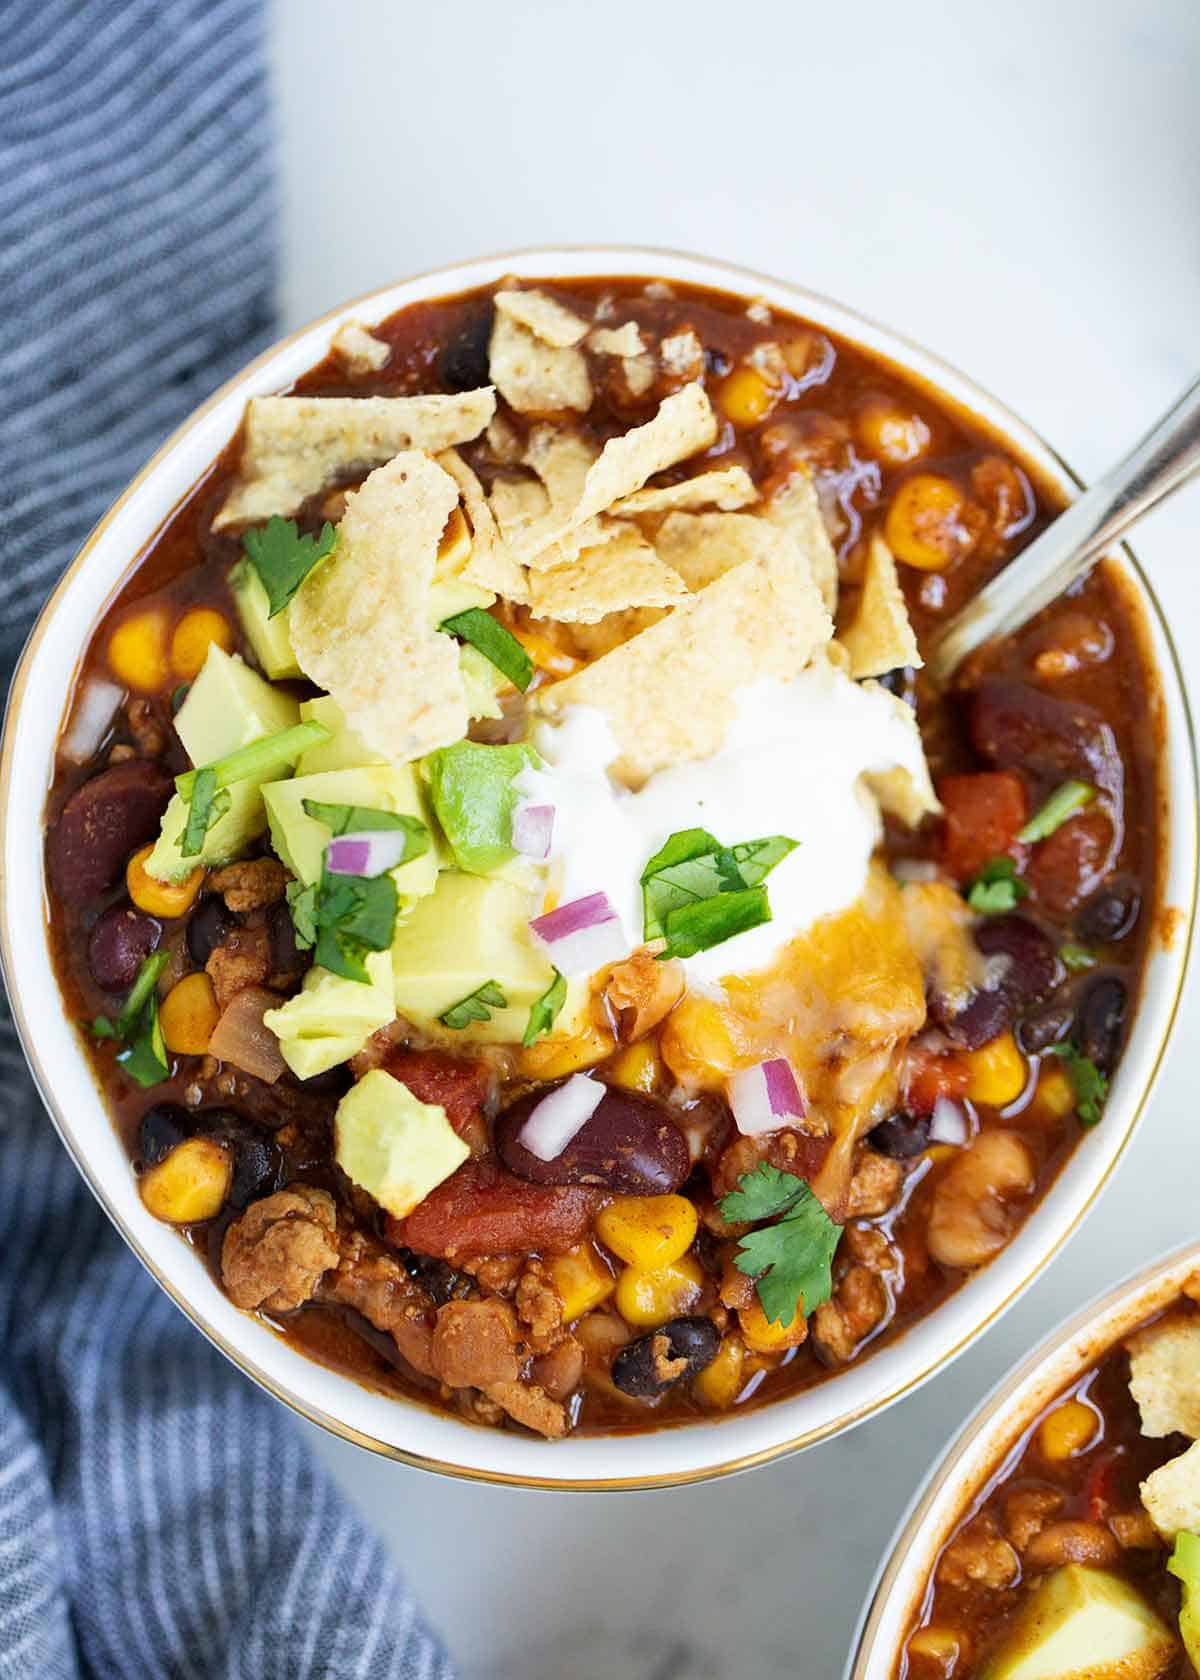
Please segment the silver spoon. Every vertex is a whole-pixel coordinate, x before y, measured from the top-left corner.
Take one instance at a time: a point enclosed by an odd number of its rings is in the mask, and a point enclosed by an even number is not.
[[[929,673],[937,685],[945,686],[965,657],[984,642],[1015,630],[1060,595],[1141,517],[1200,470],[1200,383],[1198,379],[1121,462],[1085,492],[946,624],[929,656]]]

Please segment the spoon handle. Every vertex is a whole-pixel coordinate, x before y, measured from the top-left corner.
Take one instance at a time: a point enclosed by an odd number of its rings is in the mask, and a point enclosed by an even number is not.
[[[1198,379],[1121,462],[1075,500],[1056,520],[963,608],[941,634],[929,661],[931,676],[938,685],[947,683],[962,660],[982,642],[1016,629],[1058,596],[1145,513],[1200,470],[1200,383]]]

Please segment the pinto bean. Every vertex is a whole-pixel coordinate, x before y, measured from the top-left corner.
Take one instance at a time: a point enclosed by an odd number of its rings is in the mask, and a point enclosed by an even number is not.
[[[681,1380],[697,1374],[711,1364],[720,1349],[721,1337],[713,1321],[701,1315],[677,1318],[626,1345],[614,1359],[611,1373],[614,1386],[627,1395],[637,1398],[654,1398]]]
[[[1137,884],[1129,877],[1119,877],[1108,882],[1080,908],[1075,918],[1075,931],[1084,942],[1095,944],[1113,943],[1127,936],[1136,924],[1141,906],[1141,896]]]
[[[965,1270],[984,1264],[1006,1244],[1015,1224],[1015,1202],[1031,1193],[1036,1181],[1034,1161],[1028,1146],[1010,1130],[984,1130],[953,1162],[935,1187],[927,1230],[928,1251],[939,1264]]]
[[[66,802],[57,822],[49,828],[47,843],[48,867],[54,889],[65,903],[82,904],[104,892],[116,880],[131,853],[156,835],[159,823],[173,790],[173,780],[165,767],[150,760],[134,759],[110,766],[81,785]]]
[[[1022,769],[1056,780],[1078,777],[1103,789],[1119,802],[1123,788],[1123,767],[1113,731],[1097,711],[1081,702],[1059,699],[1015,678],[993,677],[985,679],[969,698],[968,727],[974,748],[985,760],[1000,768]]]
[[[1024,1552],[1024,1561],[1027,1568],[1039,1572],[1057,1568],[1070,1563],[1096,1567],[1108,1567],[1116,1562],[1121,1551],[1118,1542],[1110,1531],[1096,1523],[1080,1520],[1066,1520],[1048,1525],[1031,1540]]]
[[[114,993],[124,992],[132,986],[142,963],[157,947],[161,936],[161,926],[157,921],[126,904],[113,906],[98,918],[89,939],[88,962],[93,978],[103,990]]]
[[[454,1262],[490,1254],[562,1253],[577,1245],[586,1235],[600,1200],[596,1191],[585,1186],[532,1184],[510,1174],[493,1161],[472,1159],[434,1189],[405,1220],[387,1220],[388,1240],[400,1246]]]
[[[1094,981],[1085,992],[1078,1014],[1078,1039],[1081,1053],[1093,1061],[1102,1071],[1109,1071],[1115,1063],[1127,1007],[1127,990],[1123,982],[1114,976],[1105,976]]]
[[[623,1194],[659,1195],[675,1191],[685,1182],[691,1166],[687,1142],[665,1104],[646,1096],[609,1087],[591,1117],[557,1157],[545,1162],[521,1145],[518,1134],[546,1093],[542,1090],[520,1100],[498,1117],[495,1128],[495,1146],[509,1170],[535,1184],[592,1185]]]

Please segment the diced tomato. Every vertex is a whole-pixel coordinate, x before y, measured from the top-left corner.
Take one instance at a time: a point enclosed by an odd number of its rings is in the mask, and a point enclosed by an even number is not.
[[[1111,863],[1114,835],[1112,821],[1105,810],[1093,807],[1074,815],[1034,848],[1028,866],[1027,877],[1038,904],[1053,916],[1068,916],[1098,888]]]
[[[908,1050],[904,1097],[905,1107],[910,1114],[919,1117],[930,1116],[939,1096],[955,1100],[964,1096],[970,1080],[970,1069],[962,1058],[954,1054],[940,1054],[912,1045]]]
[[[422,1102],[442,1106],[453,1129],[475,1149],[486,1147],[486,1130],[482,1110],[489,1083],[488,1069],[482,1064],[436,1052],[404,1051],[389,1058],[383,1065],[384,1070],[405,1085]]]
[[[973,879],[990,859],[1005,855],[1020,857],[1021,848],[1017,836],[1028,817],[1027,794],[1021,777],[1011,770],[950,775],[940,779],[937,791],[945,809],[943,840],[943,862],[947,871],[962,883]]]
[[[1117,1483],[1119,1477],[1126,1467],[1126,1452],[1124,1447],[1117,1446],[1097,1459],[1090,1469],[1085,1486],[1085,1497],[1088,1517],[1092,1522],[1103,1523],[1112,1508],[1123,1503]]]
[[[425,1254],[452,1260],[504,1253],[565,1252],[584,1240],[603,1194],[587,1186],[534,1185],[516,1177],[493,1160],[470,1160],[430,1193],[405,1220],[387,1220],[388,1240]]]

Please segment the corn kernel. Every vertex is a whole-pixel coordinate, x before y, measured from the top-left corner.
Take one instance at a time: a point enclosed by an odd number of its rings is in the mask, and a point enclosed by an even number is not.
[[[917,1630],[908,1641],[907,1652],[909,1657],[920,1660],[924,1671],[929,1672],[928,1665],[937,1665],[932,1671],[942,1680],[952,1680],[964,1650],[962,1637],[952,1630],[929,1626]]]
[[[540,631],[523,625],[512,629],[513,634],[523,647],[537,668],[555,676],[566,676],[579,669],[581,661],[560,647],[551,637]]]
[[[895,492],[885,518],[884,535],[896,558],[906,564],[922,570],[942,571],[971,546],[971,537],[962,521],[966,501],[961,490],[951,481],[933,474],[919,473],[906,479]]]
[[[746,1307],[738,1309],[738,1320],[747,1347],[755,1352],[772,1353],[801,1345],[807,1339],[807,1324],[803,1313],[798,1309],[789,1325],[769,1321],[757,1297]]]
[[[223,615],[211,608],[194,608],[186,613],[176,625],[171,640],[170,658],[174,674],[179,680],[190,681],[198,675],[206,660],[210,646],[215,644],[228,653],[233,651],[235,639],[232,627]]]
[[[210,1137],[194,1136],[177,1145],[161,1162],[147,1171],[140,1181],[140,1192],[145,1206],[157,1219],[176,1224],[186,1224],[210,1219],[220,1212],[228,1193],[232,1175],[232,1158],[227,1146]]]
[[[687,993],[665,1021],[660,1038],[660,1052],[665,1063],[679,1082],[700,1089],[723,1091],[728,1078],[742,1063],[727,1007],[718,1001],[695,993]]]
[[[741,1337],[734,1331],[725,1335],[715,1359],[693,1379],[692,1390],[705,1406],[722,1410],[727,1409],[733,1405],[742,1388],[745,1345]]]
[[[439,541],[436,563],[437,572],[444,576],[452,576],[461,570],[469,558],[471,549],[471,533],[461,506],[456,506],[450,515]]]
[[[175,883],[160,882],[146,872],[145,864],[154,848],[148,844],[133,854],[128,863],[126,871],[127,890],[134,904],[149,915],[169,919],[184,915],[197,897],[205,875],[204,867],[198,866],[182,881]]]
[[[1076,1103],[1075,1093],[1069,1077],[1061,1067],[1055,1066],[1047,1067],[1043,1064],[1039,1076],[1033,1106],[1039,1112],[1050,1118],[1063,1120],[1074,1111]]]
[[[621,1273],[616,1290],[615,1303],[622,1316],[630,1325],[643,1328],[655,1327],[690,1311],[699,1299],[704,1287],[704,1273],[695,1259],[686,1255],[668,1265],[652,1268],[629,1266]]]
[[[156,693],[164,689],[170,676],[167,654],[167,627],[165,611],[156,608],[143,611],[126,618],[115,630],[109,640],[107,656],[112,673],[125,685],[142,693]]]
[[[591,1023],[585,1023],[576,1034],[541,1039],[521,1051],[519,1062],[522,1076],[543,1081],[559,1079],[588,1066],[592,1066],[610,1056],[615,1046],[615,1041],[610,1031]]]
[[[866,400],[856,416],[856,432],[858,440],[867,454],[889,466],[896,467],[913,461],[927,450],[930,440],[930,431],[923,419],[912,411],[905,411],[886,398],[878,396]]]
[[[175,1054],[207,1055],[211,1036],[219,1018],[219,1012],[212,983],[206,972],[188,974],[174,985],[160,1006],[159,1019],[166,1048]]]
[[[782,386],[771,382],[757,367],[740,366],[734,368],[720,383],[715,394],[717,408],[735,427],[746,428],[756,426],[769,415],[782,394]]]
[[[1062,1403],[1044,1418],[1038,1428],[1038,1445],[1044,1457],[1053,1462],[1068,1460],[1086,1450],[1096,1435],[1099,1424],[1097,1414],[1083,1401],[1072,1398]]]
[[[546,1262],[553,1283],[562,1301],[563,1323],[570,1323],[599,1305],[612,1294],[616,1286],[616,1280],[606,1260],[590,1240]]]
[[[978,1049],[965,1054],[964,1060],[970,1071],[965,1094],[971,1102],[1002,1109],[1018,1099],[1025,1088],[1028,1075],[1027,1066],[1011,1032],[1006,1032]]]
[[[698,1216],[694,1203],[676,1193],[655,1196],[616,1196],[596,1217],[595,1228],[599,1237],[612,1252],[630,1265],[648,1269],[667,1266],[688,1252],[697,1232]]]
[[[630,1045],[619,1054],[609,1067],[608,1072],[612,1081],[626,1089],[647,1094],[653,1093],[657,1087],[663,1074],[663,1065],[654,1038],[648,1037]]]

